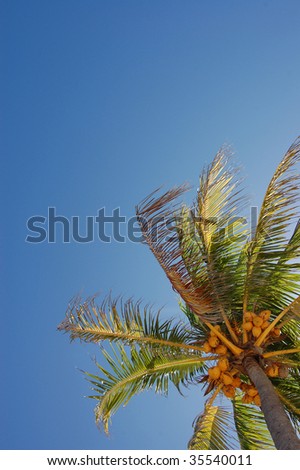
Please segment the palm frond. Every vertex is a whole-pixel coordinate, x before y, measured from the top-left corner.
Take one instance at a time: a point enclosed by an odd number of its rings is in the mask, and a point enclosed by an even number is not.
[[[195,315],[193,311],[189,308],[189,306],[180,300],[179,301],[179,306],[181,311],[185,314],[189,321],[191,326],[191,337],[195,341],[201,342],[206,341],[208,335],[210,331],[206,324],[202,322],[199,316]]]
[[[161,196],[157,196],[157,191],[151,194],[136,207],[136,214],[145,242],[149,247],[166,274],[174,289],[188,305],[192,311],[205,320],[214,322],[218,320],[219,316],[212,304],[212,300],[205,286],[198,288],[193,284],[193,280],[182,258],[182,254],[177,230],[176,228],[180,214],[179,205],[174,202],[187,188],[185,185],[168,191]]]
[[[269,274],[263,277],[260,286],[256,302],[264,308],[267,304],[269,308],[276,310],[283,309],[285,305],[289,303],[299,294],[300,288],[299,284],[300,282],[300,264],[299,260],[300,250],[300,221],[298,221],[293,233],[283,250],[277,261],[273,266],[269,265]]]
[[[270,450],[275,449],[275,446],[266,424],[263,413],[257,408],[250,405],[246,405],[242,403],[240,397],[236,397],[232,402],[233,406],[235,426],[240,445],[242,450]]]
[[[188,449],[193,450],[226,450],[234,448],[232,438],[231,413],[219,406],[207,406],[201,415],[197,417],[193,424],[194,428],[194,433],[188,444]]]
[[[203,245],[195,226],[193,214],[191,210],[187,206],[183,205],[180,212],[178,214],[174,225],[177,233],[181,257],[195,288],[200,290],[201,286],[205,286],[209,293],[209,279],[206,267],[207,262],[206,261],[205,251]]]
[[[299,173],[295,172],[295,165],[300,161],[300,140],[299,137],[289,149],[278,167],[267,189],[260,212],[255,234],[248,246],[247,253],[247,272],[243,303],[244,311],[258,303],[261,308],[280,308],[280,303],[283,295],[285,304],[293,297],[295,288],[294,281],[298,279],[294,277],[294,271],[293,264],[289,265],[287,261],[294,257],[295,253],[299,253],[299,233],[297,229],[289,243],[287,236],[288,231],[295,217],[299,198]],[[284,282],[275,282],[276,279],[287,279],[290,283],[288,289],[284,290]],[[269,284],[270,276],[274,276],[271,290]]]
[[[230,152],[223,147],[217,154],[209,167],[201,173],[197,199],[193,211],[193,224],[198,235],[197,240],[205,262],[199,265],[198,270],[195,274],[196,280],[199,276],[200,286],[204,270],[206,274],[204,280],[212,298],[216,309],[221,312],[223,319],[226,314],[232,310],[237,310],[240,304],[236,305],[233,301],[241,297],[236,293],[243,287],[243,274],[241,270],[237,278],[237,266],[241,260],[240,255],[247,237],[247,231],[244,226],[241,216],[241,211],[247,201],[240,187],[239,170],[233,166]]]
[[[201,173],[197,200],[192,210],[184,206],[176,223],[183,260],[196,288],[200,289],[203,285],[209,294],[216,310],[220,312],[224,318],[225,313],[240,306],[241,296],[237,291],[243,287],[243,273],[245,269],[239,271],[237,277],[237,268],[241,261],[240,255],[247,237],[247,231],[244,227],[240,212],[246,201],[239,187],[238,170],[231,165],[230,154],[224,149],[220,149],[210,166]]]
[[[282,359],[282,353],[290,354],[291,350],[296,350],[300,348],[300,337],[299,333],[300,321],[299,317],[297,318],[293,318],[294,313],[292,311],[290,316],[287,314],[283,323],[277,325],[281,330],[282,334],[281,334],[280,338],[276,338],[278,341],[273,341],[276,339],[271,337],[264,345],[264,355],[270,356],[274,356],[277,350]],[[293,359],[295,360],[300,358],[300,354],[295,351],[296,355],[293,355]]]
[[[108,432],[108,425],[111,417],[121,405],[125,406],[132,397],[139,392],[153,388],[156,393],[168,394],[169,382],[172,382],[178,389],[181,385],[186,385],[203,371],[202,360],[198,355],[188,351],[169,354],[160,353],[153,354],[153,350],[146,347],[138,349],[131,345],[129,354],[123,346],[117,344],[112,350],[112,356],[104,349],[103,354],[108,363],[110,370],[106,369],[97,363],[97,366],[102,375],[100,376],[87,373],[87,376],[91,382],[94,393],[89,397],[95,399],[99,402],[95,409],[95,417],[98,424],[102,423],[106,432]]]
[[[300,433],[300,396],[299,392],[300,386],[300,378],[299,365],[297,370],[291,370],[288,378],[284,379],[275,378],[272,381],[281,400],[296,430]]]
[[[278,327],[282,329],[282,332],[285,337],[289,338],[290,344],[289,342],[289,346],[295,347],[299,347],[300,345],[300,320],[298,316],[298,318],[294,318],[295,313],[291,313],[291,315],[286,318],[286,322],[285,320],[281,326],[279,323]]]
[[[260,335],[255,342],[255,346],[260,346],[263,342],[272,329],[281,321],[282,323],[283,318],[290,320],[290,314],[293,318],[295,317],[300,318],[300,295],[299,295],[291,301],[281,312],[274,316],[273,316],[272,321],[266,329]],[[288,334],[293,332],[287,326],[287,327]],[[292,340],[292,336],[290,336],[290,340]],[[298,338],[299,340],[299,335]]]
[[[210,166],[201,173],[197,200],[191,212],[187,207],[183,207],[180,216],[176,222],[182,258],[196,289],[206,291],[206,295],[210,297],[216,312],[219,312],[220,318],[224,321],[232,339],[237,344],[238,338],[228,319],[233,309],[236,314],[241,310],[241,291],[244,282],[245,264],[241,255],[247,233],[239,216],[245,200],[239,188],[240,182],[237,177],[239,171],[232,166],[229,153],[224,149],[220,149]]]
[[[119,299],[106,298],[100,306],[96,304],[94,296],[84,302],[78,299],[71,303],[67,312],[66,317],[59,327],[60,330],[64,330],[70,334],[71,340],[78,338],[86,342],[100,343],[102,341],[108,340],[113,342],[120,341],[126,344],[134,343],[141,344],[145,344],[154,348],[165,348],[177,350],[179,349],[190,350],[201,352],[201,347],[192,345],[193,336],[190,331],[190,328],[182,322],[175,322],[171,319],[163,321],[160,318],[160,311],[154,315],[151,308],[147,305],[143,307],[140,302],[135,302],[130,299],[124,302]]]

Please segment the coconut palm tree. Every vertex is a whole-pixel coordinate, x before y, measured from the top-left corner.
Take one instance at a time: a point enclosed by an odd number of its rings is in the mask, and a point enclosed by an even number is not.
[[[177,387],[193,384],[202,386],[207,399],[204,409],[194,422],[194,433],[188,445],[189,449],[223,449],[239,447],[243,449],[300,449],[299,433],[300,427],[300,344],[299,340],[300,306],[299,284],[300,226],[297,218],[300,178],[295,166],[300,161],[300,138],[289,149],[276,170],[267,189],[258,218],[256,228],[250,235],[242,215],[247,203],[240,185],[239,172],[233,164],[230,153],[224,148],[219,151],[211,164],[202,172],[195,202],[189,207],[176,201],[187,189],[186,185],[172,189],[161,195],[159,191],[154,192],[137,206],[136,212],[145,243],[151,250],[180,298],[180,306],[187,320],[162,320],[160,313],[153,313],[153,309],[138,302],[107,298],[99,307],[94,298],[83,302],[78,299],[70,305],[65,319],[59,328],[69,333],[71,338],[95,343],[110,342],[112,353],[102,347],[102,352],[108,363],[107,369],[97,363],[99,375],[87,374],[94,392],[92,396],[97,402],[95,413],[97,423],[102,423],[106,432],[111,417],[121,405],[125,404],[138,392],[152,388],[158,393],[167,394],[171,382]],[[219,396],[223,397],[221,405],[216,405]]]

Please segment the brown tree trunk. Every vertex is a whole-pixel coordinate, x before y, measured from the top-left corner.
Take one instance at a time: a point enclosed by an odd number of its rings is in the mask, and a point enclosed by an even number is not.
[[[275,445],[278,450],[293,450],[300,449],[300,442],[279,398],[272,384],[254,357],[246,357],[243,362],[244,367],[251,380],[258,390],[261,400],[261,408],[263,413],[269,430]]]

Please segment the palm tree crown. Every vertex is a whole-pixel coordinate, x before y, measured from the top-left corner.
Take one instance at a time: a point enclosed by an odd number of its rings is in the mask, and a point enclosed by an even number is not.
[[[177,199],[188,189],[186,184],[160,195],[157,190],[136,207],[136,213],[144,239],[180,297],[180,306],[188,321],[161,320],[160,314],[138,302],[107,298],[99,307],[93,298],[83,302],[79,299],[72,302],[59,329],[69,332],[71,338],[98,343],[107,340],[111,343],[111,353],[101,348],[109,366],[108,370],[97,363],[99,375],[87,374],[94,392],[91,398],[98,400],[95,412],[97,423],[102,423],[106,431],[112,414],[138,392],[151,388],[157,392],[167,394],[170,381],[178,388],[182,385],[201,383],[208,398],[203,411],[194,421],[194,433],[188,445],[189,449],[223,449],[240,447],[244,449],[299,449],[300,413],[299,333],[300,305],[299,285],[300,225],[297,218],[299,195],[299,175],[295,170],[300,158],[299,138],[289,149],[272,177],[262,204],[255,231],[251,236],[241,215],[247,201],[241,188],[238,171],[234,166],[229,152],[224,148],[219,151],[210,166],[202,172],[196,199],[192,207],[177,203]],[[232,404],[232,410],[215,404],[215,400],[220,393]],[[237,444],[228,429],[236,430]]]

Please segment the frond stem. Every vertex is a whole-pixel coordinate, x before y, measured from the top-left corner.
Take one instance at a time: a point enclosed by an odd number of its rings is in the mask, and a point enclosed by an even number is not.
[[[189,345],[191,344],[173,342],[168,340],[161,339],[157,339],[153,337],[136,336],[133,334],[124,333],[108,331],[104,331],[98,328],[83,328],[85,329],[75,327],[70,330],[78,333],[78,338],[80,338],[82,332],[89,333],[95,335],[99,335],[99,340],[91,341],[96,343],[106,339],[105,336],[107,336],[107,339],[117,339],[131,341],[138,343],[147,343],[158,344],[173,347],[177,347],[181,349],[193,350],[196,351],[203,352],[203,348],[199,346]]]
[[[223,386],[223,384],[219,384],[216,388],[213,394],[209,399],[205,405],[205,409],[207,409],[211,407],[217,396],[221,390]]]
[[[238,356],[244,351],[236,345],[234,344],[228,339],[210,323],[208,321],[204,321],[204,322],[213,333],[221,340],[223,344],[227,346],[228,348],[234,355]]]
[[[220,309],[222,317],[229,333],[232,339],[235,343],[236,344],[238,344],[238,338],[233,329],[223,308],[223,307]]]
[[[291,354],[300,352],[300,348],[294,348],[296,349],[291,349],[283,350],[273,351],[265,353],[263,355],[264,358],[268,358],[270,357],[283,355],[287,354]]]
[[[275,326],[291,309],[292,308],[298,305],[299,308],[300,304],[300,296],[299,296],[285,308],[273,321],[262,333],[258,338],[254,344],[259,347],[263,342],[270,332]]]

